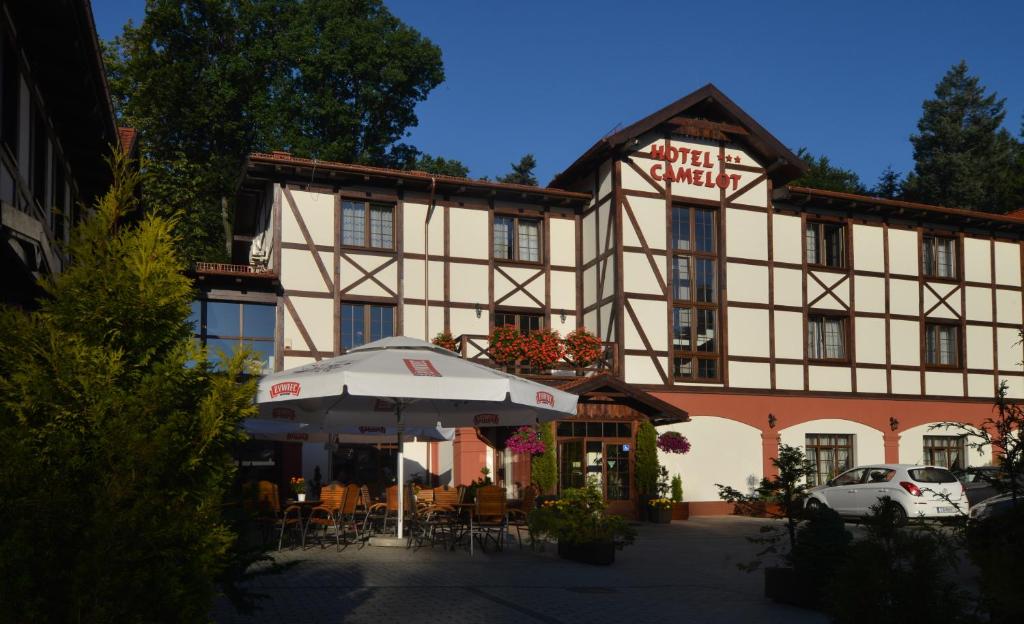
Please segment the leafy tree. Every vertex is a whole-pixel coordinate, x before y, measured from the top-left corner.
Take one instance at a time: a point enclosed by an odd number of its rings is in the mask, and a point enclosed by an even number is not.
[[[539,185],[534,173],[537,164],[535,157],[531,154],[526,154],[520,159],[518,163],[511,163],[512,171],[505,175],[497,178],[497,182],[535,186]]]
[[[935,99],[924,100],[922,116],[918,123],[918,132],[910,137],[914,150],[915,168],[906,181],[905,190],[908,197],[917,201],[953,207],[992,212],[1003,212],[1019,207],[1022,202],[1022,171],[1019,156],[1021,146],[1001,125],[1005,117],[1005,100],[994,93],[988,94],[978,78],[969,74],[967,64],[963,60],[949,70],[935,87]]]
[[[870,194],[879,197],[890,199],[898,199],[902,197],[902,187],[903,183],[901,174],[893,169],[891,165],[887,165],[881,174],[875,186],[870,190]]]
[[[244,355],[234,356],[218,374],[194,345],[189,317],[192,289],[175,246],[172,222],[155,214],[133,219],[139,175],[120,154],[113,158],[114,185],[74,232],[68,250],[73,261],[65,272],[44,284],[49,295],[37,312],[0,308],[0,465],[0,513],[6,519],[0,537],[0,621],[66,622],[71,621],[198,621],[207,619],[218,578],[230,570],[236,535],[221,518],[225,492],[233,477],[230,447],[241,439],[237,424],[253,412],[254,382],[241,380],[254,364]]]
[[[417,170],[440,175],[465,178],[469,176],[469,169],[461,161],[432,156],[428,154],[420,154],[416,160],[413,168]]]
[[[823,155],[818,157],[813,156],[806,147],[800,147],[796,155],[808,165],[808,171],[804,175],[789,183],[795,186],[799,186],[850,193],[863,194],[866,190],[859,177],[855,172],[833,165],[829,158]]]
[[[655,496],[658,492],[659,464],[657,453],[657,431],[650,422],[646,421],[639,426],[637,432],[635,474],[637,493],[642,496]]]
[[[248,152],[286,149],[299,156],[401,167],[412,165],[419,151],[400,141],[417,122],[414,106],[444,79],[440,49],[390,13],[379,0],[148,0],[145,19],[140,25],[127,24],[122,35],[107,46],[106,57],[111,88],[122,123],[140,129],[144,153],[152,161],[159,194],[144,188],[145,200],[160,214],[175,216],[181,239],[195,241],[186,251],[190,259],[218,258],[225,255],[219,225],[223,198],[231,199]],[[203,232],[198,242],[184,234]],[[195,169],[206,172],[197,183]]]
[[[540,437],[545,446],[545,451],[531,459],[531,480],[540,487],[542,494],[552,492],[557,482],[557,462],[555,448],[555,442],[551,424],[544,424],[539,427]]]

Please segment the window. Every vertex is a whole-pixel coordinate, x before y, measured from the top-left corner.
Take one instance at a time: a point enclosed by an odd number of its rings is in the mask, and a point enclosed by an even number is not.
[[[259,304],[209,300],[193,301],[192,313],[189,320],[193,325],[196,337],[207,346],[211,360],[217,360],[217,351],[222,350],[228,357],[240,346],[247,347],[256,353],[263,366],[264,372],[269,372],[273,367],[273,356],[276,319],[276,306],[272,304]]]
[[[846,264],[845,226],[841,224],[814,222],[807,222],[805,236],[805,249],[807,264],[818,265],[836,268],[843,268]]]
[[[853,463],[853,436],[848,434],[807,434],[805,440],[806,456],[814,467],[814,473],[808,478],[808,485],[813,486],[824,484],[830,479],[852,467]]]
[[[346,245],[388,249],[394,249],[393,231],[394,227],[393,206],[389,204],[344,200],[342,204],[342,244]]]
[[[965,447],[965,436],[925,436],[924,438],[924,463],[930,465],[956,470],[964,467]]]
[[[533,314],[514,313],[495,311],[494,324],[495,327],[511,326],[518,328],[523,334],[527,334],[532,331],[541,329],[541,316]]]
[[[717,269],[715,223],[715,213],[712,209],[680,206],[673,206],[672,211],[672,295],[674,300],[672,345],[673,349],[673,370],[675,379],[702,380],[717,380],[719,376],[717,329]]]
[[[0,139],[6,146],[11,156],[17,161],[18,145],[19,113],[20,96],[19,91],[19,76],[17,56],[15,49],[8,37],[4,36],[2,61],[3,65],[0,71],[0,107],[2,107],[2,120],[0,120]]]
[[[630,445],[633,441],[632,423],[626,422],[577,421],[562,421],[557,424],[559,467],[559,489],[583,486],[589,480],[602,489],[607,500],[630,500]]]
[[[951,324],[936,324],[930,323],[925,325],[926,362],[928,366],[947,367],[959,367],[959,327]]]
[[[922,271],[925,276],[953,279],[957,278],[956,271],[956,241],[952,238],[925,235],[922,239]]]
[[[64,169],[54,153],[53,166],[53,188],[51,194],[53,208],[51,212],[52,228],[55,237],[58,241],[63,242],[65,237],[65,223],[66,219],[65,202],[65,178]]]
[[[846,360],[846,355],[845,345],[846,341],[846,317],[819,315],[809,315],[808,320],[807,349],[809,359],[822,360]]]
[[[494,216],[493,231],[494,236],[493,251],[495,259],[517,260],[533,262],[540,262],[541,258],[540,248],[541,244],[541,226],[539,220],[500,215]]]
[[[346,350],[394,335],[394,306],[387,305],[343,303],[341,307],[341,347]]]
[[[46,194],[48,182],[49,141],[47,137],[47,126],[44,116],[38,106],[33,106],[33,124],[31,128],[32,139],[30,144],[32,150],[30,159],[31,167],[31,186],[34,198],[40,207],[46,207]]]

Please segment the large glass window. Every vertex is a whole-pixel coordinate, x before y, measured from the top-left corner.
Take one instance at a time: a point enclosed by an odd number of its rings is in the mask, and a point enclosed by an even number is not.
[[[930,465],[957,470],[965,467],[965,436],[926,436],[924,438],[924,463]]]
[[[720,373],[718,365],[720,352],[717,337],[717,320],[718,316],[717,295],[718,290],[716,244],[715,213],[713,209],[682,206],[674,206],[672,210],[672,294],[674,303],[672,341],[674,378],[684,380],[718,380]]]
[[[581,487],[589,481],[602,488],[607,500],[628,500],[630,496],[630,446],[633,442],[631,422],[591,421],[562,421],[557,424],[559,467],[559,490]]]
[[[806,259],[808,264],[839,268],[845,267],[846,262],[845,255],[845,228],[843,224],[812,222],[808,222],[806,226],[805,239],[805,247]]]
[[[922,237],[922,271],[925,276],[953,279],[957,278],[956,267],[956,241],[952,238],[926,235]]]
[[[822,360],[846,360],[846,318],[842,317],[822,315],[810,315],[808,319],[807,350],[809,359]]]
[[[393,206],[389,204],[344,200],[342,204],[342,244],[346,245],[388,249],[394,249],[394,241],[393,237],[394,223]]]
[[[276,306],[272,304],[263,304],[208,300],[193,302],[189,321],[192,325],[197,339],[207,346],[210,358],[216,363],[218,350],[229,356],[240,347],[245,346],[256,353],[265,373],[271,371],[273,367],[276,318]]]
[[[504,215],[495,215],[493,225],[493,254],[496,259],[515,260],[537,262],[541,261],[541,224],[539,220],[522,218]]]
[[[346,350],[394,335],[394,306],[386,305],[351,303],[343,303],[341,307],[341,347]]]
[[[948,367],[959,367],[959,327],[951,324],[939,324],[927,323],[925,327],[926,361],[929,366]]]
[[[852,468],[854,460],[853,455],[853,435],[847,434],[807,434],[805,440],[805,449],[807,458],[814,467],[814,472],[808,480],[810,486],[821,485],[837,475]]]

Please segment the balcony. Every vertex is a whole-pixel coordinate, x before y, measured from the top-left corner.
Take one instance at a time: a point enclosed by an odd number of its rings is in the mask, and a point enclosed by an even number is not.
[[[276,278],[277,274],[273,270],[263,267],[259,267],[248,265],[202,262],[196,262],[194,265],[194,272],[198,275],[214,275],[244,277],[258,277],[272,279]]]
[[[618,345],[613,342],[602,342],[602,352],[598,360],[586,367],[577,367],[565,357],[550,368],[546,369],[538,369],[523,361],[517,361],[513,364],[505,365],[494,362],[488,353],[489,335],[462,334],[456,337],[457,352],[464,358],[487,366],[500,369],[516,375],[548,379],[555,378],[566,378],[585,377],[601,373],[608,373],[618,377]]]

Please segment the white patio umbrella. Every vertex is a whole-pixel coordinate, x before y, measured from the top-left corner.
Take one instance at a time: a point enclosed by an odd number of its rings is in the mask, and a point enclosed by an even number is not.
[[[398,449],[398,537],[402,538],[404,509],[403,434],[407,427],[521,426],[535,424],[575,414],[577,396],[463,359],[448,350],[417,339],[393,336],[351,350],[344,355],[265,376],[260,380],[257,396],[260,418],[313,425],[326,430],[343,426],[395,426]]]
[[[250,437],[260,440],[314,443],[325,442],[335,442],[343,444],[389,444],[395,441],[397,434],[396,425],[383,426],[342,426],[327,430],[308,423],[251,418],[243,420],[242,427]],[[455,435],[455,428],[433,427],[405,427],[404,432],[405,439],[412,439],[416,441],[451,441]]]

